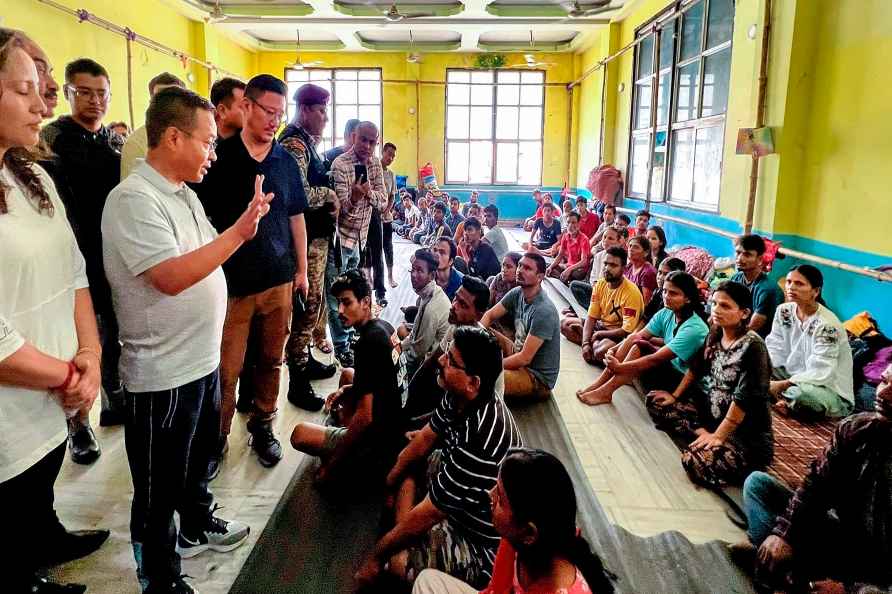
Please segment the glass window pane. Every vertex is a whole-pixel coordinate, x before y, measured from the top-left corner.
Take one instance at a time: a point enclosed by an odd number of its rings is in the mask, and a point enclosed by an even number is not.
[[[731,39],[732,33],[734,9],[733,6],[733,0],[710,0],[709,11],[707,26],[707,48],[714,47]]]
[[[358,72],[356,70],[348,69],[339,69],[335,71],[335,80],[356,80]]]
[[[448,181],[457,182],[467,182],[468,178],[469,148],[469,144],[462,142],[449,142],[447,145],[447,168],[446,177]]]
[[[514,143],[501,143],[496,145],[497,151],[496,174],[496,181],[504,183],[516,183],[517,178],[518,152],[518,145]]]
[[[365,70],[360,70],[358,74],[359,80],[381,80],[381,71],[376,69],[367,69]]]
[[[701,53],[702,24],[703,18],[703,11],[705,2],[701,1],[682,16],[682,33],[680,43],[680,62]]]
[[[652,79],[641,83],[636,83],[635,104],[633,116],[634,122],[634,129],[640,129],[650,127],[651,90]]]
[[[493,99],[493,87],[488,85],[471,85],[471,105],[492,105]]]
[[[653,73],[653,45],[654,43],[653,36],[652,34],[645,37],[643,41],[638,46],[638,68],[636,80]]]
[[[694,188],[693,201],[698,204],[713,206],[718,205],[721,173],[723,128],[719,126],[697,129],[694,165]]]
[[[492,162],[493,158],[492,149],[492,142],[488,141],[476,141],[470,143],[469,166],[468,183],[492,183]]]
[[[519,118],[519,137],[523,139],[538,140],[542,138],[542,129],[543,123],[541,107],[521,107]]]
[[[334,126],[338,134],[342,133],[348,120],[358,117],[357,106],[353,105],[337,105],[335,108],[335,119]]]
[[[497,72],[497,79],[499,83],[514,83],[516,84],[520,82],[520,73],[511,71],[501,70]]]
[[[657,112],[656,116],[657,122],[657,126],[661,126],[666,125],[668,118],[670,91],[670,77],[669,73],[659,76],[658,99]]]
[[[668,68],[672,65],[674,47],[673,40],[675,29],[675,21],[672,21],[663,28],[660,33],[660,69]]]
[[[468,105],[470,102],[470,86],[462,84],[449,84],[447,92],[448,102],[451,105]]]
[[[544,83],[544,77],[545,73],[538,71],[531,72],[523,72],[521,75],[521,82],[524,84],[540,84]]]
[[[493,112],[492,107],[470,107],[470,133],[472,138],[492,138],[492,122]]]
[[[649,134],[632,136],[632,154],[630,172],[630,192],[639,195],[644,195],[646,190],[648,174],[648,155],[650,138]]]
[[[308,73],[306,70],[302,71],[290,69],[286,70],[286,81],[290,82],[293,81],[308,81]]]
[[[519,112],[517,107],[498,107],[496,114],[496,138],[502,140],[513,140],[518,138],[518,118]]]
[[[518,162],[519,168],[518,179],[517,183],[523,185],[540,185],[541,181],[542,157],[542,142],[520,142],[519,147]]]
[[[454,70],[449,70],[447,73],[447,82],[470,82],[470,71]]]
[[[670,183],[670,196],[672,200],[677,201],[689,202],[691,198],[693,181],[692,176],[693,152],[693,129],[681,129],[673,132],[672,153],[672,173]]]
[[[381,125],[381,113],[380,106],[376,105],[363,105],[358,107],[358,118],[362,121],[370,121],[378,127],[380,135]]]
[[[538,106],[543,104],[543,95],[544,87],[540,85],[525,85],[520,87],[520,105],[536,105]]]
[[[520,101],[520,86],[516,85],[499,85],[497,88],[497,99],[498,105],[518,105]]]
[[[345,81],[337,80],[335,83],[335,99],[338,104],[350,103],[357,104],[357,83],[354,81]]]
[[[729,87],[731,50],[728,48],[705,58],[703,86],[702,107],[701,117],[725,113],[727,109]]]
[[[333,134],[333,123],[331,119],[329,119],[324,127],[322,135],[323,139],[330,139]]]
[[[370,81],[366,82],[358,82],[358,95],[359,103],[366,104],[381,104],[381,83],[376,81]]]
[[[490,70],[485,71],[473,71],[471,74],[471,83],[492,83],[494,80],[494,72]]]
[[[653,172],[651,178],[650,197],[654,200],[662,200],[662,187],[666,161],[666,155],[668,132],[665,130],[657,130],[654,142],[654,152],[652,156],[652,164]]]
[[[469,136],[469,108],[465,106],[448,106],[447,110],[446,127],[446,134],[447,138],[467,139]]]
[[[676,121],[685,121],[697,117],[697,109],[699,78],[699,61],[696,61],[678,69],[677,83],[676,112]]]
[[[332,77],[332,71],[327,69],[319,70],[313,69],[315,70],[309,70],[309,80],[314,81],[324,80],[329,81]]]

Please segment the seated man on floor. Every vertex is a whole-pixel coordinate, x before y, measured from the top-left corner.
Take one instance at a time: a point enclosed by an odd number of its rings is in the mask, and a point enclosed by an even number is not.
[[[406,377],[411,378],[425,358],[441,341],[447,330],[450,302],[441,288],[435,282],[438,264],[437,258],[427,249],[420,249],[415,252],[410,272],[410,279],[413,289],[418,296],[413,321],[401,324],[397,331],[398,336],[401,341],[401,350],[406,369]]]
[[[739,236],[735,242],[735,252],[737,273],[730,279],[747,287],[752,294],[753,306],[753,313],[749,322],[749,329],[754,331],[764,338],[771,332],[772,324],[777,306],[783,302],[783,296],[776,283],[769,279],[763,269],[763,256],[766,250],[765,240],[760,236],[755,234]]]
[[[470,218],[465,221],[464,238],[465,251],[469,258],[467,262],[469,274],[484,280],[499,273],[501,266],[500,262],[491,245],[483,241],[482,227],[480,221],[474,218]]]
[[[430,353],[409,382],[407,399],[403,410],[404,416],[409,422],[411,428],[418,428],[419,420],[425,422],[444,394],[443,388],[438,385],[439,359],[442,354],[447,351],[455,332],[459,327],[470,326],[480,326],[480,321],[489,307],[490,292],[485,283],[476,277],[467,275],[462,278],[460,286],[450,307],[448,319],[449,325],[440,345]],[[504,395],[504,379],[497,383],[497,393],[500,398]]]
[[[602,243],[604,249],[598,249],[591,247],[590,251],[592,263],[588,282],[577,280],[571,281],[570,290],[577,302],[583,307],[588,307],[591,301],[592,287],[601,279],[607,249],[614,247],[621,247],[625,252],[627,248],[628,230],[611,227],[604,232]],[[562,312],[566,315],[576,315],[572,307]]]
[[[398,375],[399,343],[389,322],[372,317],[371,286],[360,271],[350,270],[336,280],[331,289],[338,301],[338,313],[343,325],[358,330],[358,341],[354,344],[355,367],[342,369],[338,390],[327,397],[326,406],[333,422],[330,427],[302,421],[296,425],[291,436],[291,444],[296,450],[321,458],[322,463],[316,474],[317,480],[322,483],[337,479],[354,479],[357,472],[365,474],[388,469],[400,447],[401,429],[401,392]]]
[[[445,221],[446,213],[448,209],[445,203],[441,201],[438,201],[433,204],[431,211],[432,222],[429,233],[422,238],[420,244],[426,247],[431,247],[438,238],[442,237],[452,237],[452,231]]]
[[[787,274],[785,288],[787,302],[777,308],[771,332],[765,340],[774,370],[770,390],[780,412],[792,412],[814,418],[838,418],[850,414],[854,408],[853,359],[845,329],[834,313],[821,303],[820,297],[823,284],[823,276],[819,269],[806,263],[791,269]]]
[[[394,506],[396,525],[378,541],[372,553],[355,575],[360,586],[373,583],[385,568],[393,575],[411,582],[425,568],[439,569],[480,589],[489,582],[500,538],[493,525],[489,493],[498,479],[498,468],[510,449],[523,445],[520,433],[504,400],[496,395],[495,387],[502,370],[502,352],[496,338],[484,328],[462,327],[455,331],[454,339],[447,352],[440,357],[440,383],[447,391],[425,428],[411,434],[412,439],[399,455],[387,478],[387,485],[396,491]]]
[[[431,247],[431,252],[438,258],[438,266],[436,274],[436,282],[443,290],[450,301],[453,299],[461,284],[464,275],[455,268],[454,264],[457,253],[457,248],[455,243],[451,237],[443,236],[436,240]]]
[[[496,205],[490,204],[483,209],[483,219],[486,230],[483,236],[483,240],[487,243],[492,246],[497,258],[501,261],[509,251],[508,244],[502,228],[498,226],[499,215],[499,211]]]
[[[643,209],[636,212],[635,228],[631,230],[633,236],[646,236],[651,218],[649,211]]]
[[[424,237],[428,235],[433,229],[432,205],[427,197],[419,197],[417,205],[421,213],[420,217],[416,222],[415,226],[410,231],[407,238],[417,244],[421,244]]]
[[[876,412],[859,413],[842,421],[835,430],[832,440],[795,493],[772,476],[762,472],[751,473],[744,484],[743,499],[748,525],[746,542],[731,546],[732,558],[748,571],[755,569],[758,581],[793,592],[848,592],[869,593],[890,592],[892,584],[892,481],[892,366],[885,371],[876,395]]]
[[[603,219],[595,234],[590,237],[590,244],[593,250],[598,249],[598,250],[602,249],[599,245],[602,240],[603,236],[607,229],[615,226],[616,218],[616,208],[613,204],[605,206]]]
[[[577,317],[564,317],[561,322],[561,332],[567,339],[575,344],[581,344],[583,359],[588,363],[602,363],[607,351],[636,330],[644,307],[642,296],[637,287],[623,275],[627,254],[621,247],[611,247],[605,253],[602,277],[596,284],[592,295],[587,317],[584,323]]]
[[[473,218],[481,221],[483,214],[483,208],[478,204],[471,204],[468,210],[468,214],[462,222],[460,222],[454,230],[453,238],[458,248],[458,257],[460,258],[466,263],[469,259],[465,246],[464,235],[464,228],[468,219]]]
[[[699,289],[693,276],[684,272],[672,272],[666,279],[663,290],[665,306],[642,330],[631,335],[618,345],[609,349],[605,357],[606,368],[593,384],[576,392],[577,397],[587,405],[611,404],[615,390],[640,376],[646,392],[657,390],[675,390],[688,369],[688,363],[702,348],[709,331]]]
[[[395,226],[396,232],[403,237],[407,237],[419,222],[422,216],[420,209],[414,203],[408,192],[401,194],[401,201],[403,205],[403,218],[401,223]]]
[[[446,216],[445,222],[450,229],[454,233],[457,226],[466,218],[460,211],[460,203],[458,197],[453,196],[449,198],[449,211]]]
[[[505,355],[504,363],[505,375],[505,397],[509,399],[544,399],[549,397],[556,383],[560,366],[560,326],[558,313],[553,303],[542,288],[542,283],[545,277],[545,260],[541,255],[527,252],[519,261],[516,274],[518,286],[508,292],[505,297],[485,314],[481,322],[487,329],[502,318],[513,319],[515,337],[513,341],[496,331]]]
[[[589,272],[589,238],[580,232],[579,215],[573,210],[567,216],[567,232],[562,235],[554,260],[547,270],[547,276],[557,278],[568,285],[571,281],[585,279]]]
[[[523,227],[525,231],[530,232],[535,221],[543,215],[541,209],[544,202],[543,192],[539,189],[533,190],[532,196],[535,202],[536,209],[533,215],[525,220]]]
[[[588,210],[588,200],[583,196],[578,196],[575,201],[576,206],[576,210],[580,218],[580,231],[590,240],[597,232],[601,223],[599,216],[593,211]]]
[[[461,209],[461,213],[463,217],[467,218],[469,215],[469,210],[472,206],[476,205],[480,206],[479,199],[479,191],[475,190],[471,190],[469,198],[469,202],[462,204]]]
[[[559,220],[555,216],[555,206],[549,202],[543,204],[542,211],[543,215],[541,219],[537,219],[533,225],[529,241],[522,244],[522,248],[528,252],[549,256],[553,256],[557,248],[551,249],[560,241],[562,230]]]

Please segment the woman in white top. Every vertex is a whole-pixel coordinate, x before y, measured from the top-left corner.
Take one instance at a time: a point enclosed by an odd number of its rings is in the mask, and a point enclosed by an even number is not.
[[[0,29],[0,244],[3,250],[0,271],[0,468],[0,500],[4,505],[6,526],[17,539],[4,556],[12,575],[4,575],[4,582],[14,591],[43,592],[59,591],[60,586],[35,575],[38,566],[57,564],[93,552],[107,537],[109,531],[67,532],[53,510],[53,485],[63,462],[67,432],[66,417],[91,406],[100,386],[100,344],[83,262],[62,204],[48,175],[32,161],[26,147],[35,147],[45,105],[41,98],[43,88],[35,64],[23,48],[23,40],[12,31]]]
[[[770,388],[771,395],[777,399],[776,405],[779,409],[803,413],[809,416],[836,418],[850,414],[854,406],[853,373],[853,360],[845,329],[836,315],[823,305],[820,295],[823,285],[823,275],[816,267],[804,264],[792,268],[787,275],[785,285],[786,302],[777,308],[771,332],[765,341],[774,370]]]

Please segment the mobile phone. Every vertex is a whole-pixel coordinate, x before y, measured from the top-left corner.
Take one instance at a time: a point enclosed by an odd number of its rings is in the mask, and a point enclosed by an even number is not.
[[[362,164],[354,164],[354,170],[356,183],[365,183],[368,179],[366,166]]]

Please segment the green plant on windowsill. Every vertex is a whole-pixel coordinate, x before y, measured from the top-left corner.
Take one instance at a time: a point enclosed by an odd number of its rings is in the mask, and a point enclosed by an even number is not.
[[[479,54],[476,59],[476,67],[482,69],[495,69],[504,67],[506,63],[505,56],[500,54]]]

